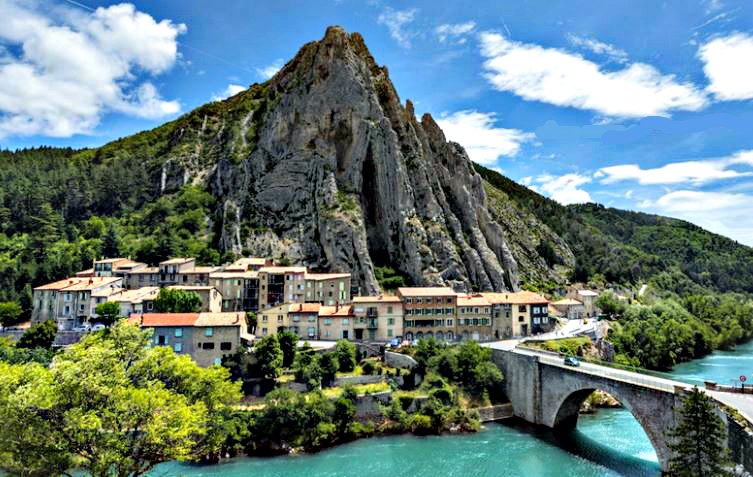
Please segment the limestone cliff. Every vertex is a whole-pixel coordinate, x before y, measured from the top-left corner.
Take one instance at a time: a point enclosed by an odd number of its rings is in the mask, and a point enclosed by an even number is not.
[[[315,268],[351,272],[365,294],[379,291],[373,267],[388,265],[409,276],[415,284],[452,286],[458,289],[502,290],[518,288],[518,261],[511,250],[532,251],[526,236],[522,246],[510,247],[518,238],[506,236],[510,230],[526,232],[524,227],[502,227],[499,206],[490,211],[483,182],[462,147],[448,140],[429,114],[417,120],[410,100],[402,104],[389,78],[387,68],[378,66],[358,33],[348,34],[339,27],[330,27],[320,41],[309,43],[267,83],[254,86],[227,100],[202,107],[173,123],[166,160],[160,164],[160,192],[191,182],[204,184],[219,202],[215,225],[221,247],[234,252],[287,258]],[[529,263],[538,263],[520,255]]]

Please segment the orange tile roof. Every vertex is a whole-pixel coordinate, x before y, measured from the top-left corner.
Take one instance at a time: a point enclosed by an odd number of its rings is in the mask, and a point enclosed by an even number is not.
[[[475,295],[458,295],[458,306],[488,306],[491,304],[487,298],[480,294]]]
[[[565,299],[562,299],[552,303],[552,305],[557,306],[572,306],[583,305],[583,303],[577,300],[568,298],[563,298]]]
[[[252,257],[243,257],[228,265],[225,269],[227,271],[233,271],[240,270],[245,271],[251,266],[264,266],[268,264],[266,263],[271,263],[271,259]]]
[[[123,261],[130,261],[130,259],[122,257],[118,257],[114,258],[103,258],[98,260],[94,259],[94,263],[115,263]]]
[[[355,303],[377,303],[381,302],[392,303],[397,303],[401,302],[400,298],[394,295],[381,295],[377,296],[359,296],[353,297],[352,301]]]
[[[147,327],[159,327],[182,326],[193,326],[199,318],[199,313],[147,313],[140,315],[131,315],[132,317],[137,316],[140,320],[142,326]]]
[[[321,305],[318,303],[294,303],[289,306],[288,313],[315,313],[319,312]]]
[[[134,270],[130,271],[129,274],[155,274],[159,273],[159,267],[143,267],[145,268],[141,268]]]
[[[321,306],[319,309],[319,317],[346,317],[353,316],[353,307],[349,305],[344,305],[339,307],[333,306]]]
[[[351,275],[348,273],[306,273],[306,279],[311,280],[317,281],[324,280],[346,278],[350,278]]]
[[[229,326],[245,326],[245,312],[201,312],[193,326],[212,326],[216,327]]]
[[[34,288],[34,290],[47,290],[70,291],[81,291],[92,290],[102,286],[111,285],[123,280],[119,277],[70,277],[65,279],[50,283]]]
[[[196,274],[201,273],[205,274],[214,272],[219,270],[219,267],[213,266],[196,266],[190,269],[184,270],[177,272],[180,274]]]
[[[490,303],[495,304],[547,304],[550,302],[544,297],[531,291],[520,291],[518,292],[487,292],[481,293]]]
[[[258,272],[252,271],[229,271],[221,271],[210,273],[209,278],[221,279],[226,278],[258,278]]]
[[[260,268],[258,272],[277,273],[306,273],[307,270],[306,267],[300,266],[266,266]]]
[[[398,293],[403,296],[409,297],[450,296],[456,296],[457,294],[452,288],[448,287],[402,287],[398,289]]]
[[[76,277],[87,277],[94,276],[94,271],[93,267],[88,269],[84,270],[74,273]]]
[[[185,258],[187,257],[182,257],[184,258],[175,258],[167,260],[160,262],[160,265],[167,265],[180,264],[187,263],[187,262],[195,260],[195,258],[191,257]]]

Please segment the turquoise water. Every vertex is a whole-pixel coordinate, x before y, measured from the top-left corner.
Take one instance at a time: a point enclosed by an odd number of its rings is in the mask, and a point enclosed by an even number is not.
[[[267,477],[342,477],[355,475],[359,477],[416,477],[426,475],[437,477],[453,476],[484,477],[498,476],[521,477],[651,477],[661,475],[655,453],[643,430],[628,411],[621,409],[604,409],[593,415],[581,415],[576,431],[556,433],[517,421],[507,421],[503,424],[488,424],[483,431],[475,434],[426,437],[400,436],[365,439],[314,454],[268,458],[237,458],[212,466],[192,466],[176,463],[162,464],[150,476],[237,477],[249,475]],[[724,385],[746,373],[753,382],[753,341],[730,352],[717,352],[703,359],[679,365],[668,375],[683,382],[702,384],[704,380],[714,380]]]

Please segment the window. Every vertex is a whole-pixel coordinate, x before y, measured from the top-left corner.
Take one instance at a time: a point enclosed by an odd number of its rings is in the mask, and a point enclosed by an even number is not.
[[[314,337],[315,335],[315,328],[313,327],[309,327],[307,330],[308,337]]]
[[[519,312],[526,312],[526,305],[519,305]]]
[[[262,322],[267,322],[268,320],[268,315],[264,314],[263,316],[262,314]]]
[[[268,332],[267,328],[265,327],[266,328],[262,328],[262,336],[267,336]]]
[[[421,298],[416,298],[415,301],[416,304],[421,304],[423,301],[423,299]]]
[[[160,345],[166,345],[167,343],[167,337],[163,335],[159,335],[158,337],[157,335],[157,344]]]
[[[283,316],[281,315],[277,315],[277,322],[280,323],[283,321]]]
[[[215,348],[214,343],[215,342],[206,342],[202,343],[202,349],[207,350],[212,350]]]
[[[393,331],[392,329],[388,329],[387,331],[387,335],[388,337],[392,337],[393,335]]]
[[[175,342],[173,346],[174,352],[178,353],[182,352],[182,343],[178,342],[176,344]]]
[[[387,308],[387,312],[388,314],[392,314],[393,312],[393,308],[392,306],[388,306]]]
[[[212,327],[208,327],[206,328],[204,333],[206,337],[209,337],[213,336],[213,329]]]
[[[388,318],[387,323],[387,324],[391,326],[392,325],[394,325],[394,318]]]
[[[330,318],[325,318],[324,320],[324,324],[327,325],[331,325],[332,323],[332,319]]]
[[[412,303],[412,299],[410,298],[406,298],[406,300],[405,300],[407,304],[411,304]]]
[[[177,337],[182,337],[183,333],[182,332],[182,328],[176,328],[174,331],[174,336]]]
[[[348,325],[349,323],[349,319],[347,318],[343,318],[342,321],[342,325]]]
[[[217,357],[218,358],[215,358],[213,362],[215,364],[213,365],[220,366],[221,364],[221,358]]]
[[[447,322],[447,326],[453,326],[453,321],[452,319],[448,319]]]
[[[539,317],[534,317],[533,320],[533,324],[539,324],[540,322],[540,321]]]
[[[300,316],[298,315],[294,315],[293,320],[295,322],[299,322],[300,320]]]
[[[220,345],[220,350],[225,351],[230,351],[232,348],[232,343],[230,342],[221,342]]]
[[[519,320],[519,322],[523,322],[525,321],[523,316],[519,316],[518,322]]]

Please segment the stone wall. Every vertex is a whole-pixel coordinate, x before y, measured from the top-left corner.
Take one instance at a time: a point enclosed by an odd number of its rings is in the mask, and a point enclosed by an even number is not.
[[[513,408],[511,402],[506,404],[496,405],[479,408],[477,409],[481,422],[489,422],[509,418],[513,416]]]
[[[741,464],[746,471],[753,474],[753,432],[748,428],[744,427],[733,419],[727,417],[728,433],[728,446],[730,450],[732,459],[736,463]]]
[[[384,379],[384,377],[380,375],[362,375],[358,376],[351,376],[339,377],[335,378],[334,386],[342,386],[346,384],[372,384],[382,382]]]

